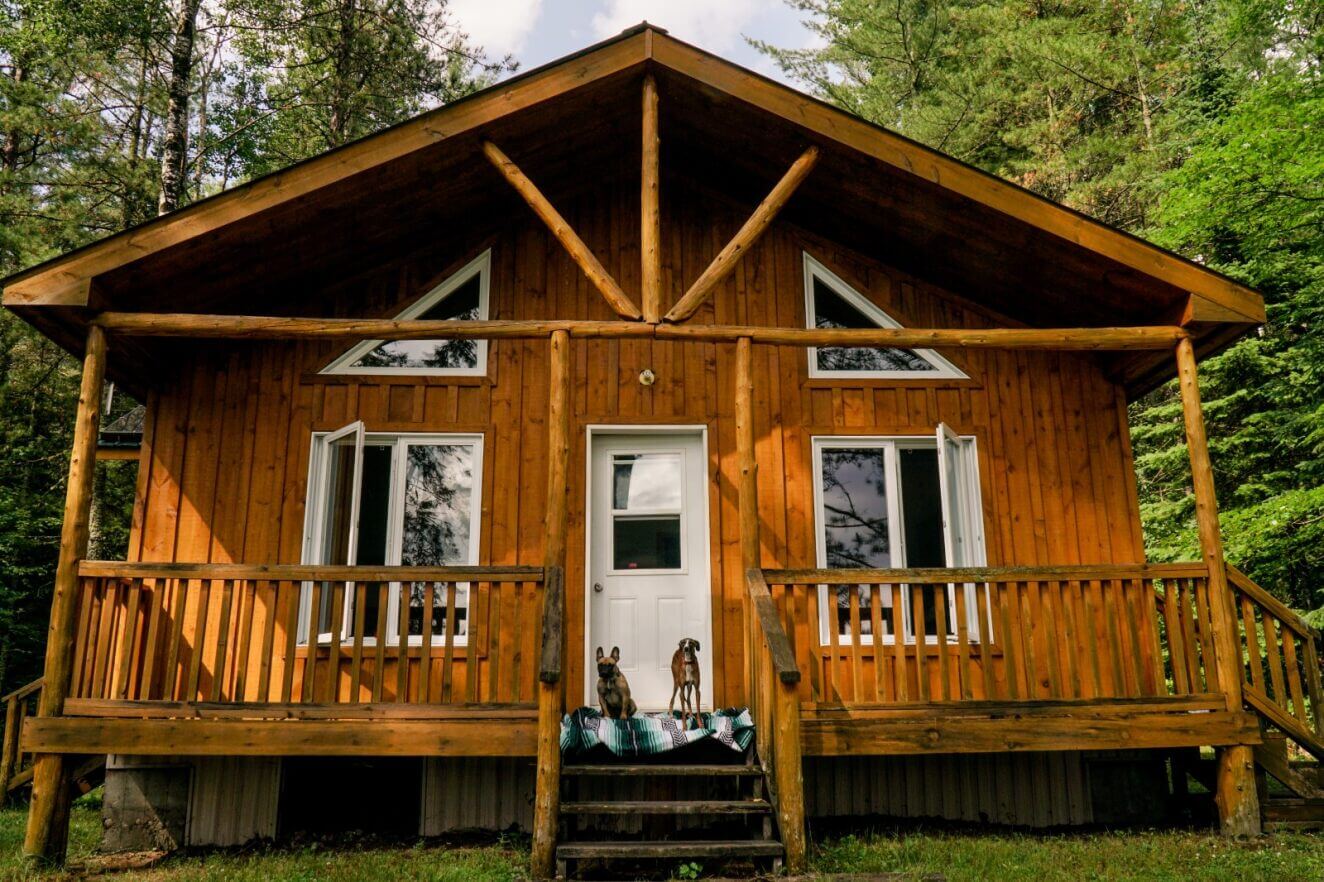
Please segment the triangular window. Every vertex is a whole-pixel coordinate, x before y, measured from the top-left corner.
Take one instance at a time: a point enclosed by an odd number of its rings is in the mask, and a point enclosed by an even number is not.
[[[366,340],[354,346],[322,370],[324,374],[387,374],[402,373],[456,375],[481,375],[486,373],[487,342],[483,340],[404,340],[392,341]],[[491,251],[487,251],[448,278],[398,315],[395,319],[458,320],[487,320]]]
[[[810,377],[877,377],[907,379],[938,378],[965,378],[965,374],[951,362],[932,350],[885,347],[823,347],[808,349]],[[900,324],[816,260],[804,254],[807,328],[901,328]]]

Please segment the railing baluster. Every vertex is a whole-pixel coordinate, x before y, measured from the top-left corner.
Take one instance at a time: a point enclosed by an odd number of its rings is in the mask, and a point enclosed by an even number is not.
[[[446,600],[444,634],[445,643],[443,660],[440,699],[441,703],[448,703],[452,701],[453,678],[453,662],[458,631],[458,587],[455,581],[446,583]]]
[[[321,599],[327,587],[323,581],[317,580],[312,583],[308,616],[308,627],[302,685],[302,700],[309,704],[316,700],[315,686],[317,663],[317,656],[321,642],[320,621]]]
[[[136,642],[137,632],[137,623],[141,594],[141,579],[129,579],[128,584],[125,613],[121,628],[121,636],[119,652],[119,661],[115,678],[114,696],[118,699],[126,699],[128,695],[135,651],[139,648]]]
[[[1189,675],[1186,654],[1187,650],[1183,631],[1177,590],[1173,579],[1165,579],[1163,585],[1164,594],[1163,613],[1164,628],[1167,638],[1170,665],[1176,694],[1184,695],[1194,692]]]
[[[223,698],[226,676],[227,651],[230,643],[230,624],[234,590],[234,580],[223,580],[222,585],[222,602],[220,616],[216,634],[217,647],[214,655],[215,659],[212,674],[211,701],[219,701]]]
[[[1026,678],[1026,698],[1033,699],[1043,698],[1042,693],[1045,689],[1044,678],[1040,674],[1038,659],[1039,654],[1035,645],[1035,634],[1037,627],[1037,619],[1031,606],[1031,595],[1037,591],[1037,584],[1030,581],[1017,582],[1017,607],[1020,615],[1018,626],[1022,642],[1022,657]]]
[[[1303,640],[1303,664],[1306,674],[1307,693],[1312,707],[1315,734],[1324,736],[1324,689],[1321,685],[1321,677],[1320,664],[1316,647],[1316,639],[1313,632]]]
[[[398,629],[398,651],[397,668],[396,701],[400,703],[409,703],[409,670],[411,666],[409,651],[410,644],[409,621],[411,606],[412,583],[398,582],[399,595],[397,623]]]
[[[975,679],[971,659],[969,636],[969,622],[966,584],[956,584],[953,594],[955,609],[954,614],[956,630],[958,655],[957,676],[959,687],[959,697],[964,700],[974,700],[973,683]]]
[[[1162,657],[1162,645],[1159,633],[1157,605],[1157,599],[1152,580],[1138,579],[1132,581],[1142,613],[1138,626],[1145,629],[1141,634],[1145,649],[1145,680],[1149,695],[1161,696],[1169,694],[1167,687]]]
[[[825,692],[828,701],[839,703],[843,700],[842,688],[839,682],[839,652],[840,612],[839,585],[828,585],[826,589],[829,614],[829,626],[828,631],[830,652],[825,667]]]
[[[863,665],[860,605],[860,586],[853,585],[849,587],[848,602],[848,621],[851,639],[851,678],[852,690],[851,697],[853,701],[858,702],[862,701],[862,669]]]
[[[1028,697],[1023,686],[1023,677],[1020,661],[1020,634],[1014,623],[1019,619],[1015,582],[998,582],[998,609],[1000,621],[998,632],[1004,655],[1004,663],[1009,696],[1014,700],[1020,699],[1024,694]]]
[[[1266,692],[1265,674],[1263,664],[1263,657],[1260,643],[1258,627],[1255,616],[1255,609],[1249,597],[1242,595],[1240,599],[1240,605],[1243,627],[1245,635],[1246,652],[1250,674],[1250,683],[1261,692]]]
[[[1219,665],[1215,662],[1216,654],[1211,615],[1208,600],[1209,583],[1207,579],[1193,580],[1195,599],[1195,610],[1201,645],[1201,657],[1207,690],[1211,692],[1221,691]]]
[[[1300,669],[1298,665],[1294,634],[1285,626],[1281,631],[1282,635],[1285,670],[1288,688],[1294,714],[1304,726],[1308,726],[1308,720],[1306,712],[1302,687]]]
[[[273,616],[280,611],[282,599],[280,595],[285,594],[283,601],[286,607],[286,644],[282,672],[281,701],[287,703],[291,702],[297,653],[298,619],[302,589],[302,583],[281,581],[278,585],[273,603]],[[312,640],[310,631],[310,645]]]
[[[418,703],[423,704],[431,703],[431,683],[433,618],[435,611],[435,595],[436,583],[428,580],[424,591],[421,636],[420,670]]]
[[[331,624],[329,636],[326,695],[325,702],[335,703],[341,700],[341,652],[343,640],[345,602],[347,583],[341,580],[336,580],[332,583],[331,598]]]
[[[876,701],[892,702],[894,698],[890,680],[886,675],[885,637],[881,611],[881,586],[871,585],[869,593],[869,619],[871,627],[874,664],[874,697]],[[788,634],[793,644],[795,635],[794,628],[788,628]]]
[[[278,611],[279,582],[255,581],[253,598],[255,612],[260,599],[265,595],[269,596],[263,617],[263,634],[259,660],[257,701],[262,702],[268,701],[270,696],[270,682],[273,671],[273,659],[275,648],[275,628]]]
[[[89,622],[94,601],[101,580],[97,578],[82,578],[80,582],[80,598],[72,677],[70,695],[74,697],[86,697],[85,685],[88,678],[87,669],[91,651],[89,646],[90,634]]]
[[[374,663],[371,692],[371,701],[376,704],[382,701],[386,667],[387,629],[389,601],[389,583],[384,581],[377,584],[378,599],[374,635]]]
[[[904,623],[905,619],[902,586],[898,584],[889,584],[892,601],[892,621],[895,693],[898,701],[904,702],[910,699],[909,684],[910,680],[907,659],[907,634]]]
[[[938,671],[938,690],[933,696],[933,700],[946,701],[951,697],[949,674],[947,615],[947,585],[938,584],[930,587],[933,600],[935,619],[935,644],[937,653]]]
[[[254,626],[255,610],[257,598],[257,584],[254,580],[235,580],[235,590],[238,595],[239,613],[236,620],[238,650],[235,661],[235,671],[233,682],[232,700],[241,702],[247,700],[248,675]]]
[[[360,582],[354,584],[353,591],[354,614],[351,635],[352,639],[350,683],[347,701],[353,703],[361,703],[362,668],[365,633],[366,595],[371,585]]]
[[[491,614],[490,601],[493,594],[499,591],[499,584],[489,584],[485,582],[471,585],[469,599],[469,643],[465,668],[466,678],[466,701],[478,702],[481,694],[480,655],[486,654],[489,673],[495,654],[488,649],[489,632],[500,627],[500,623]],[[518,671],[513,681],[514,686],[513,695],[519,696]],[[516,609],[519,601],[518,586],[516,584]],[[517,636],[522,632],[517,623]]]
[[[931,694],[927,654],[927,633],[924,603],[924,587],[920,585],[911,585],[911,614],[917,673],[917,697],[922,701],[929,701]]]
[[[203,579],[200,583],[200,595],[195,616],[195,627],[190,655],[189,672],[183,699],[192,702],[198,700],[200,684],[208,630],[207,625],[212,588],[214,583],[212,579]]]
[[[1282,655],[1279,645],[1279,636],[1277,619],[1272,617],[1267,610],[1260,609],[1267,649],[1270,680],[1273,689],[1272,700],[1285,710],[1288,705],[1282,667]]]
[[[979,656],[984,692],[982,698],[986,700],[994,700],[997,696],[997,682],[994,658],[995,637],[990,606],[990,593],[993,589],[991,582],[976,583],[977,632],[979,637]]]

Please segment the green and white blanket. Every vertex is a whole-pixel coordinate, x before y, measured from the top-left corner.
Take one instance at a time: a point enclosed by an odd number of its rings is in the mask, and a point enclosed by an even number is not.
[[[732,708],[699,715],[697,721],[692,717],[689,729],[683,729],[680,717],[667,714],[640,714],[625,720],[604,718],[598,709],[583,707],[563,717],[560,740],[563,755],[573,756],[585,753],[601,744],[617,757],[631,758],[656,755],[707,739],[713,739],[735,751],[746,751],[754,739],[754,725],[748,709]]]

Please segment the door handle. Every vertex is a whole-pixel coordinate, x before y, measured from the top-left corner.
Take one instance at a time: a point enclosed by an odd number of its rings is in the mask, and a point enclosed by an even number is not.
[[[603,585],[599,582],[595,582],[593,585],[593,591],[596,593],[601,593],[604,589]]]

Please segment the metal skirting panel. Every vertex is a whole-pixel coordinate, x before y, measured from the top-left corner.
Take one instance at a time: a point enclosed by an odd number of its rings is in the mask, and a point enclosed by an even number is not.
[[[531,759],[495,757],[429,757],[424,762],[420,835],[433,836],[468,830],[528,832],[532,829],[535,785],[535,764]]]
[[[806,757],[804,765],[806,812],[811,819],[853,816],[880,816],[918,819],[923,818],[1012,825],[1038,828],[1094,823],[1089,779],[1081,753],[1075,752],[951,755],[924,757]]]
[[[192,787],[186,843],[191,846],[226,846],[239,845],[258,839],[275,837],[277,830],[277,812],[280,787],[281,759],[276,757],[201,757],[194,759]]]

